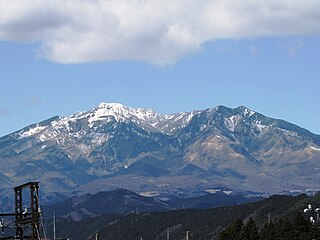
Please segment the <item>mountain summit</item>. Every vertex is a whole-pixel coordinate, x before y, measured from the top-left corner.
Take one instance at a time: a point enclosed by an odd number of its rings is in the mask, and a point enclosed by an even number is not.
[[[0,138],[0,179],[3,187],[10,187],[14,184],[36,180],[41,182],[45,197],[52,199],[62,195],[68,196],[76,192],[94,192],[102,190],[110,190],[121,187],[147,194],[176,193],[182,189],[191,192],[197,190],[211,191],[217,187],[227,187],[232,189],[274,193],[292,190],[304,190],[308,188],[316,188],[320,182],[320,136],[285,121],[267,117],[243,106],[232,108],[221,106],[204,110],[171,114],[160,114],[150,109],[133,108],[117,103],[102,103],[88,111],[78,113],[68,117],[55,117],[27,127],[9,135]]]

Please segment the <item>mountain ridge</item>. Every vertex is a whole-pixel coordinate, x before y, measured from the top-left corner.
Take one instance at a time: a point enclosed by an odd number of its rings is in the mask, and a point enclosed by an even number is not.
[[[298,126],[282,120],[270,118],[242,106],[235,108],[219,106],[202,110],[172,114],[160,114],[150,109],[132,108],[119,104],[102,103],[91,110],[74,114],[68,117],[54,117],[32,125],[0,138],[0,147],[1,173],[0,178],[4,180],[4,187],[10,187],[15,183],[38,180],[43,183],[43,192],[46,199],[61,193],[69,197],[75,192],[87,192],[91,189],[102,190],[111,190],[115,188],[127,188],[136,192],[153,191],[174,193],[178,188],[190,193],[198,189],[203,190],[222,186],[237,190],[271,193],[294,190],[303,190],[307,188],[317,188],[320,173],[320,136]]]
[[[54,214],[58,217],[75,221],[79,221],[85,218],[95,217],[107,214],[116,214],[127,215],[131,213],[156,212],[164,212],[177,209],[188,208],[206,209],[216,207],[233,205],[258,201],[264,199],[260,197],[245,197],[237,193],[232,193],[221,191],[210,193],[201,193],[204,194],[198,197],[184,198],[176,198],[165,201],[135,193],[126,189],[116,189],[112,191],[103,191],[93,194],[86,193],[85,195],[75,196],[61,202],[44,206],[44,210],[48,216],[52,216]]]

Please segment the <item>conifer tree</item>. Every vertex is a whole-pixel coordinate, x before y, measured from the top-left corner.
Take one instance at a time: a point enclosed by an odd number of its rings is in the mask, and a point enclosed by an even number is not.
[[[219,237],[219,240],[239,240],[239,236],[241,229],[243,225],[243,224],[242,220],[238,219],[234,222],[234,223],[230,225],[222,232],[221,233]]]
[[[259,238],[259,236],[256,225],[253,219],[251,217],[248,222],[241,228],[240,234],[239,236],[240,240],[258,240]]]
[[[294,216],[292,222],[293,227],[294,229],[299,231],[300,232],[306,232],[310,230],[311,224],[308,220],[306,220],[302,213],[299,211],[295,211]]]
[[[273,223],[272,221],[269,223],[264,224],[263,228],[261,230],[259,235],[260,239],[261,240],[275,240],[276,236],[275,232],[275,228]]]

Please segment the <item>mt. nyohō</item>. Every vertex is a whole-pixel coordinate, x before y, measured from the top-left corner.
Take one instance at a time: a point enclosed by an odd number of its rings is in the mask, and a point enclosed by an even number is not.
[[[156,195],[160,193],[176,194],[180,192],[209,191],[223,187],[238,191],[252,191],[270,194],[293,190],[304,190],[308,188],[319,188],[320,178],[320,136],[285,121],[270,118],[241,106],[233,109],[222,106],[204,110],[164,115],[149,109],[131,108],[117,103],[102,103],[88,112],[81,112],[68,117],[54,117],[0,138],[0,179],[2,188],[8,188],[27,181],[41,181],[42,196],[48,201],[64,196],[89,192],[93,193],[104,190],[112,190],[118,188],[126,188],[145,195]]]

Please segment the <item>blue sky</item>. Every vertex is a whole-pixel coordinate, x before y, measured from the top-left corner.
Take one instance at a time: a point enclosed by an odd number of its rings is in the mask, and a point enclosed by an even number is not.
[[[65,21],[75,14],[74,6],[70,11],[53,1],[29,0],[37,1],[38,5],[26,4],[21,7],[18,1],[3,0],[0,4],[0,10],[7,10],[7,16],[0,20],[0,136],[2,136],[55,115],[67,116],[81,110],[88,110],[103,102],[119,102],[132,107],[152,108],[161,113],[169,113],[214,107],[220,105],[235,107],[242,105],[268,116],[286,120],[320,134],[320,50],[320,11],[313,12],[315,1],[311,0],[309,7],[301,8],[302,1],[294,0],[288,5],[270,4],[266,1],[260,1],[263,8],[254,4],[254,1],[245,1],[247,9],[232,7],[224,3],[223,7],[211,4],[218,1],[203,1],[222,18],[227,15],[223,30],[212,22],[216,18],[194,19],[184,13],[183,9],[176,0],[174,10],[168,17],[157,13],[167,6],[147,6],[139,15],[129,16],[125,19],[107,16],[107,21],[112,22],[106,31],[99,18],[94,27],[90,26],[90,34],[82,32],[84,25],[73,18],[66,31]],[[120,10],[125,12],[146,5],[148,1],[134,1],[136,5],[111,6],[102,4],[90,5],[87,0],[78,1],[66,1],[71,6],[88,4],[92,7],[87,16],[96,18],[96,11]],[[248,9],[253,8],[263,12],[267,9],[274,11],[275,7],[280,10],[276,15],[286,10],[287,19],[265,16],[252,22]],[[151,19],[152,28],[144,27],[145,18]],[[240,24],[227,23],[231,19],[240,19]],[[198,11],[205,17],[205,10],[199,7]],[[188,0],[189,7],[198,1]],[[167,34],[160,43],[158,39],[165,33]],[[48,3],[56,5],[48,10]],[[112,27],[117,22],[122,23],[116,28]],[[79,11],[83,10],[85,6],[79,6]],[[101,36],[102,40],[96,40],[97,36]],[[299,24],[293,20],[300,19]],[[112,40],[113,34],[118,37]]]

